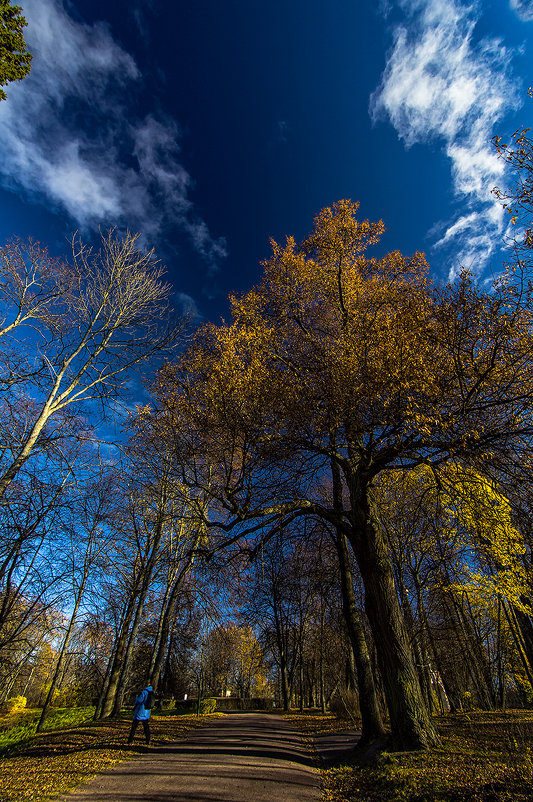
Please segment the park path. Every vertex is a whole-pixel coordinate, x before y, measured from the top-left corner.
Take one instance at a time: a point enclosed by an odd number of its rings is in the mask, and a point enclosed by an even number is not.
[[[280,716],[254,713],[230,713],[209,726],[191,731],[185,739],[160,747],[154,747],[141,756],[124,762],[101,774],[64,798],[64,802],[136,802],[141,799],[156,802],[317,802],[321,799],[320,776],[299,732]]]

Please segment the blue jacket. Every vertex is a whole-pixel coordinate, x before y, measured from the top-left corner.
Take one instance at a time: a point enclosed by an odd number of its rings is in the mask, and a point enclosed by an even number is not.
[[[149,691],[153,691],[152,685],[149,685],[136,697],[133,718],[140,721],[147,720],[150,718],[150,710],[144,707],[144,703],[147,699]]]

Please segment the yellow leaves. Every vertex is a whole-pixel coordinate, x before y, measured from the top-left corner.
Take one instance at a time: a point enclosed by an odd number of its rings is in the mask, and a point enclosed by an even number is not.
[[[382,492],[386,494],[387,502],[400,508],[405,497],[421,498],[429,516],[438,512],[440,537],[453,549],[456,561],[455,570],[461,579],[450,584],[441,579],[442,587],[458,592],[466,592],[472,603],[490,609],[498,595],[530,615],[531,611],[525,608],[523,598],[528,595],[528,580],[522,559],[525,549],[523,538],[512,522],[511,504],[490,479],[472,468],[450,463],[435,470],[423,464],[405,473],[399,471],[391,474],[381,482]],[[425,547],[432,548],[429,540]]]
[[[518,609],[529,616],[533,615],[529,605],[524,600],[528,590],[525,574],[522,570],[514,571],[507,569],[488,574],[477,571],[468,571],[466,577],[462,582],[452,583],[445,588],[459,595],[463,593],[467,593],[471,606],[481,612],[494,611],[497,597],[505,599],[514,609]]]
[[[367,220],[360,222],[355,218],[360,204],[349,200],[341,200],[321,210],[315,218],[313,232],[302,245],[307,252],[316,252],[320,259],[329,259],[333,256],[340,258],[348,255],[352,258],[357,253],[365,250],[380,239],[385,229],[383,222],[371,223]]]
[[[135,407],[135,411],[133,414],[135,418],[138,426],[142,420],[148,418],[152,415],[153,411],[152,406],[149,404],[144,405],[136,404]]]
[[[433,304],[427,286],[428,265],[421,252],[408,259],[396,251],[376,260],[367,258],[364,251],[384,233],[383,222],[357,221],[358,204],[344,199],[317,214],[311,235],[299,245],[289,236],[284,245],[272,240],[272,256],[263,263],[265,270],[263,282],[242,297],[231,297],[233,323],[218,327],[208,326],[182,364],[201,384],[192,391],[198,399],[196,409],[211,416],[235,414],[243,421],[257,421],[285,410],[314,420],[318,428],[337,416],[364,414],[368,408],[379,409],[384,419],[410,407],[407,418],[413,414],[419,416],[414,422],[426,438],[440,422],[433,412],[433,399],[440,397],[440,388],[435,381],[434,341],[429,338],[433,325]]]

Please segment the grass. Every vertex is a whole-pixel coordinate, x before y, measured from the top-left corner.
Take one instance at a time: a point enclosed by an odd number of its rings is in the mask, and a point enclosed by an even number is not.
[[[503,712],[476,712],[438,717],[436,721],[441,739],[439,747],[422,752],[400,753],[384,753],[373,763],[359,766],[353,758],[340,765],[322,771],[324,785],[323,802],[426,802],[531,802],[533,798],[533,711],[513,711]],[[291,720],[304,732],[306,737],[347,729],[347,724],[329,716],[291,716]]]
[[[46,802],[64,794],[118,762],[134,757],[145,750],[142,729],[138,731],[134,745],[128,748],[126,741],[132,718],[125,716],[114,721],[96,722],[88,721],[94,711],[90,708],[52,711],[45,731],[39,735],[34,734],[40,711],[25,711],[9,718],[0,719],[0,743],[3,755],[0,765],[0,802]],[[173,715],[166,713],[164,717],[152,716],[152,744],[156,747],[183,737],[189,730],[202,726],[217,716]]]
[[[0,755],[5,753],[11,748],[32,738],[35,734],[38,721],[41,713],[40,709],[26,709],[13,715],[0,718]],[[84,708],[72,708],[52,709],[49,716],[45,722],[44,731],[55,730],[70,726],[76,726],[90,720],[94,713],[94,706]]]

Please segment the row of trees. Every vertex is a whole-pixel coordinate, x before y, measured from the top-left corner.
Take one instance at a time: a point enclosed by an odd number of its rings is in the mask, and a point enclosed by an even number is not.
[[[0,402],[2,412],[0,428],[0,647],[4,696],[25,677],[25,686],[44,673],[42,663],[47,663],[41,726],[68,665],[72,642],[76,641],[81,663],[95,661],[95,651],[101,650],[89,687],[100,696],[103,713],[120,708],[145,605],[151,604],[150,614],[157,627],[153,674],[161,673],[168,650],[169,631],[187,608],[188,581],[194,561],[194,547],[202,536],[202,526],[193,529],[180,512],[187,503],[188,493],[169,481],[165,455],[138,441],[110,450],[101,437],[122,419],[127,384],[139,385],[138,367],[148,366],[181,342],[188,321],[174,312],[169,302],[171,290],[152,252],[139,251],[136,236],[119,237],[112,231],[105,235],[97,252],[75,238],[70,260],[53,260],[41,245],[14,241],[0,249],[0,294],[2,299]],[[79,622],[83,619],[91,654],[80,643]],[[95,689],[96,673],[102,672],[105,686]]]

